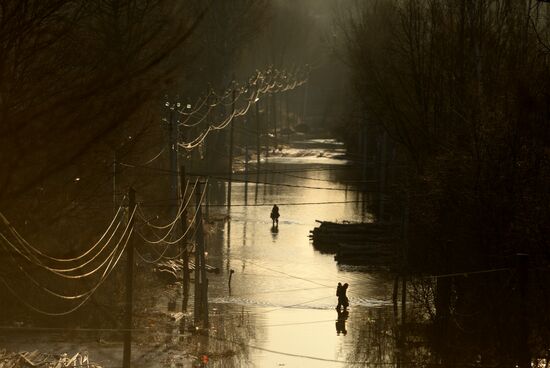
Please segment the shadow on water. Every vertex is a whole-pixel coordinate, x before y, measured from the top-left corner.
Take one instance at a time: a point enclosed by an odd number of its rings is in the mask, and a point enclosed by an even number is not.
[[[337,310],[337,319],[335,325],[336,327],[336,331],[337,335],[343,334],[344,336],[347,335],[346,324],[347,318],[348,320],[349,313],[347,310],[341,311],[342,310]]]
[[[272,226],[271,229],[271,235],[274,243],[275,242],[276,242],[279,231],[279,230],[278,226]]]

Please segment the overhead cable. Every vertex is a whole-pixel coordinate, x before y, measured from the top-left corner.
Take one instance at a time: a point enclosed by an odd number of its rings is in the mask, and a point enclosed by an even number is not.
[[[179,210],[175,220],[171,223],[165,235],[160,238],[156,240],[151,240],[144,237],[140,234],[143,240],[144,240],[148,243],[153,244],[166,243],[170,243],[170,241],[166,241],[166,239],[172,232],[175,226],[178,219],[180,218],[184,211],[187,207],[192,197],[191,195],[190,195],[186,202],[182,202],[180,206],[180,210]],[[192,192],[194,192],[198,182],[198,179],[197,179],[193,188]],[[186,232],[186,234],[188,230],[187,228]]]
[[[98,247],[110,231],[119,215],[122,209],[122,204],[118,209],[108,227],[97,242],[90,247],[87,251],[78,256],[70,258],[63,258],[53,257],[44,253],[37,248],[30,245],[17,231],[11,224],[4,215],[0,211],[0,218],[13,235],[17,238],[19,242],[26,247],[33,251],[37,254],[47,259],[58,262],[73,262],[79,260],[83,258],[89,254],[97,247]]]
[[[116,266],[125,250],[132,233],[133,229],[132,229],[127,237],[123,247],[116,260],[112,263],[115,258],[112,258],[102,278],[91,291],[80,303],[73,307],[69,309],[59,312],[51,312],[47,311],[35,306],[28,302],[22,297],[9,285],[4,278],[0,276],[1,281],[14,296],[28,308],[36,312],[44,315],[53,316],[62,316],[70,314],[82,307],[85,304],[108,277],[112,271]]]
[[[114,249],[111,252],[96,268],[87,272],[77,275],[68,275],[63,272],[67,272],[67,270],[59,271],[54,268],[45,265],[30,258],[22,252],[1,233],[0,232],[0,237],[5,240],[3,241],[7,244],[19,254],[33,264],[58,276],[67,279],[80,279],[85,278],[91,276],[100,270],[115,253],[117,248],[124,237],[128,231],[136,211],[135,208],[128,220],[127,225],[118,242]],[[72,269],[68,271],[73,271]]]

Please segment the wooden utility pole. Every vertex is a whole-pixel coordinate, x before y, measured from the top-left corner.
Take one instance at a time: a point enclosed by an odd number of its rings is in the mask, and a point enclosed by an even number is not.
[[[231,198],[232,180],[233,162],[234,140],[234,125],[235,103],[235,98],[236,93],[235,86],[233,86],[232,97],[232,109],[230,125],[230,133],[229,152],[228,175],[228,186],[227,199],[227,203],[228,213],[231,207]]]
[[[245,180],[244,187],[244,204],[247,205],[248,191],[248,144],[245,143],[245,157],[244,176],[244,182]]]
[[[127,245],[127,261],[126,284],[126,299],[124,333],[123,364],[123,368],[131,368],[131,352],[132,330],[133,300],[133,279],[134,257],[134,249],[131,238],[129,239]],[[135,191],[133,188],[129,188],[128,195],[129,200],[128,213],[130,223],[129,224],[129,229],[133,229],[134,221],[133,215],[135,212],[136,205],[135,198]]]
[[[183,291],[182,312],[186,311],[187,307],[189,288],[190,277],[189,268],[189,253],[187,247],[187,241],[188,237],[186,234],[181,241],[181,254],[182,260],[183,282]],[[185,186],[186,178],[185,168],[182,164],[180,167],[180,177],[181,199],[182,205],[185,206],[186,199],[184,193],[186,185]],[[187,213],[187,209],[184,209],[181,218],[182,233],[186,232],[188,228]]]
[[[257,204],[258,194],[258,190],[260,175],[261,150],[260,129],[260,119],[259,104],[259,100],[255,102],[256,122],[256,148],[257,158],[256,173],[255,196],[255,201]]]
[[[259,101],[257,101],[255,105],[256,125],[256,140],[257,148],[256,146],[257,156],[257,172],[259,173],[260,168],[261,154],[261,143],[260,134],[261,136],[260,127],[260,118],[259,105]]]
[[[274,145],[276,151],[278,144],[277,125],[277,121],[280,114],[278,116],[277,111],[277,96],[274,94],[272,97],[273,111],[272,115],[273,119],[274,137]]]
[[[202,239],[202,222],[200,219],[202,214],[200,213],[201,191],[201,184],[202,183],[198,182],[195,190],[196,196],[196,204],[197,210],[195,222],[196,231],[195,238],[195,256],[194,279],[194,323],[196,327],[201,319],[201,302],[202,298],[201,275],[200,269],[201,259],[202,259],[200,255],[201,251]]]
[[[269,157],[270,139],[269,133],[270,123],[270,119],[272,115],[271,107],[270,105],[271,97],[272,99],[271,94],[266,98],[265,107],[266,110],[265,115],[265,131],[266,135],[265,144],[265,152],[266,164]]]
[[[195,299],[194,322],[196,327],[202,319],[204,329],[208,326],[208,302],[207,298],[208,282],[206,275],[206,267],[205,256],[203,227],[202,222],[201,183],[197,183],[196,196],[196,203],[197,211],[195,223],[197,227],[195,253]]]
[[[289,106],[289,94],[288,90],[285,94],[285,108],[286,114],[285,114],[287,133],[287,144],[289,143],[290,139],[290,131],[291,127],[290,125]]]
[[[308,84],[307,82],[304,86],[303,98],[302,113],[302,123],[306,124],[306,119],[308,99]]]
[[[171,198],[173,201],[172,213],[174,217],[177,215],[178,201],[177,189],[178,187],[177,158],[178,153],[177,146],[177,135],[178,129],[176,120],[174,117],[174,111],[176,107],[176,103],[169,103],[169,146],[170,160],[171,182],[170,186],[171,194]]]

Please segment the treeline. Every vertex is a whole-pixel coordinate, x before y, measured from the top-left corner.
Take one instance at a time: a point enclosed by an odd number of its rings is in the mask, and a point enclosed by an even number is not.
[[[258,70],[273,68],[294,72],[308,63],[316,49],[305,41],[312,39],[312,17],[307,6],[291,7],[286,1],[248,0],[223,1],[181,0],[6,0],[0,6],[0,211],[30,244],[57,257],[73,257],[95,242],[106,228],[118,206],[128,206],[125,196],[130,185],[137,191],[137,200],[151,205],[142,215],[166,224],[174,215],[170,133],[174,142],[190,140],[201,132],[202,126],[180,128],[178,133],[170,132],[184,118],[182,113],[199,107],[194,104],[210,93],[219,96],[232,86],[232,79],[245,82]],[[185,164],[188,172],[227,171],[227,129],[209,135],[204,144],[192,151],[178,150],[179,164]],[[23,277],[7,246],[3,243],[1,260],[6,261],[0,276],[22,295],[52,311],[59,303]],[[261,128],[264,136],[283,115],[297,117],[303,105],[301,91],[289,91],[282,97],[268,96],[260,101]],[[116,309],[120,304],[122,276],[115,271],[113,283],[105,283],[78,315],[95,318],[103,307]],[[0,284],[2,318],[10,321],[16,318],[35,318]],[[237,143],[256,142],[255,125],[240,117],[235,132]],[[208,117],[213,121],[223,120],[231,111],[230,94],[226,102],[213,108]],[[37,271],[19,259],[32,277]]]
[[[130,185],[136,189],[139,200],[165,200],[170,197],[170,177],[160,170],[170,169],[167,130],[168,112],[164,102],[193,103],[209,87],[219,91],[227,87],[227,75],[268,17],[266,1],[237,0],[229,7],[224,1],[171,0],[9,0],[0,4],[0,210],[27,241],[47,253],[59,257],[71,257],[95,242],[106,228],[119,205],[128,205],[123,199]],[[4,266],[0,276],[25,298],[49,310],[56,310],[59,302],[23,277],[18,267],[22,266],[31,275],[37,276],[36,270],[17,257],[14,262],[4,241],[0,247]],[[122,276],[115,273],[113,282],[103,286],[79,315],[92,318],[103,312],[102,305],[116,313],[122,294]],[[7,320],[35,318],[1,285],[0,289],[2,318]],[[167,205],[153,208],[150,212],[162,221],[171,215],[171,207]],[[158,155],[148,170],[136,170],[121,163],[142,165]]]
[[[359,5],[343,19],[346,53],[363,119],[354,121],[355,133],[366,132],[370,145],[382,145],[385,134],[392,146],[388,151],[387,169],[396,173],[384,189],[403,204],[397,216],[408,220],[404,268],[414,273],[435,274],[507,268],[513,273],[483,277],[455,279],[438,285],[435,301],[440,317],[452,313],[453,331],[458,336],[469,330],[471,344],[477,346],[458,358],[467,360],[480,350],[493,352],[492,358],[503,360],[517,353],[517,321],[506,325],[507,317],[517,315],[517,303],[509,303],[520,286],[515,273],[515,254],[529,254],[531,279],[528,289],[534,292],[528,299],[534,333],[529,341],[549,341],[545,328],[549,322],[543,311],[549,306],[548,271],[550,256],[548,234],[550,219],[550,47],[550,5],[542,2],[526,0],[498,0],[476,1],[450,0],[378,0]],[[350,146],[362,149],[354,135],[349,140]],[[444,344],[448,349],[455,341],[449,337]],[[543,343],[532,349],[545,347]]]

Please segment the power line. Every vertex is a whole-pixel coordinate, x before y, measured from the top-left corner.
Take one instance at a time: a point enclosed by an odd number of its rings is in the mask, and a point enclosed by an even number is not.
[[[144,241],[145,241],[150,244],[158,244],[162,242],[162,243],[169,244],[174,244],[178,243],[186,236],[188,232],[191,228],[191,224],[190,224],[182,235],[177,239],[173,241],[167,241],[166,238],[170,233],[173,228],[173,226],[170,230],[162,239],[160,239],[153,241],[147,239],[140,235]],[[194,222],[200,208],[200,205],[198,205],[193,216],[192,223]],[[200,200],[201,204],[203,200],[206,193],[204,190],[201,196]],[[191,195],[187,203],[189,203],[189,202],[192,197]]]
[[[190,202],[192,195],[195,191],[199,179],[196,179],[192,190],[189,196],[189,198],[186,202],[182,201],[181,202],[174,220],[167,224],[162,226],[153,224],[145,218],[145,216],[138,207],[138,215],[149,227],[161,230],[168,228],[173,229],[174,225],[180,218],[187,208]],[[189,181],[187,181],[182,197],[185,198],[187,192]]]
[[[99,271],[113,255],[121,241],[127,233],[130,226],[130,220],[135,216],[135,209],[130,217],[126,227],[123,232],[116,246],[102,263],[93,270],[77,275],[67,275],[66,272],[71,272],[81,268],[80,266],[66,269],[59,269],[47,266],[37,258],[30,255],[25,254],[12,243],[0,232],[0,237],[4,240],[4,244],[7,244],[21,256],[31,263],[57,276],[67,279],[81,279],[92,275]],[[106,244],[100,250],[100,252],[95,255],[93,259],[95,259],[103,250],[109,244],[115,233],[113,233]],[[87,265],[90,261],[83,263],[83,265]]]
[[[0,213],[0,218],[4,224],[10,231],[22,246],[29,249],[33,251],[37,254],[45,258],[53,261],[62,262],[71,262],[79,260],[86,256],[91,252],[98,246],[100,245],[102,241],[107,235],[114,224],[122,209],[122,204],[118,209],[109,225],[98,241],[94,244],[86,251],[82,254],[76,257],[70,258],[58,258],[50,256],[44,253],[37,248],[29,244],[16,230],[2,213]]]
[[[325,205],[348,204],[353,203],[358,204],[366,202],[362,200],[350,200],[348,201],[337,201],[315,202],[277,202],[278,205],[287,206],[296,206],[319,205]],[[272,207],[274,203],[270,202],[268,203],[244,204],[232,204],[232,207]],[[141,206],[152,207],[169,207],[165,204],[141,204]],[[227,204],[205,204],[204,207],[227,207]]]
[[[246,86],[239,86],[234,80],[231,86],[221,98],[211,90],[202,100],[198,108],[191,112],[186,113],[182,111],[177,111],[183,115],[187,115],[185,121],[179,125],[190,127],[196,127],[205,120],[209,115],[212,108],[221,105],[234,105],[244,95],[248,93],[244,107],[232,111],[230,115],[226,117],[219,122],[209,122],[207,127],[200,132],[197,137],[187,142],[179,142],[177,145],[187,150],[190,150],[202,144],[211,131],[224,129],[237,117],[246,115],[251,106],[257,102],[262,94],[281,92],[293,89],[304,84],[307,80],[307,72],[301,80],[298,80],[300,73],[289,74],[285,71],[273,70],[269,69],[264,73],[259,71],[251,78]],[[199,113],[204,105],[208,105],[208,109],[200,118],[198,122],[191,124],[187,124],[190,118]],[[218,99],[211,103],[207,103],[212,94]],[[224,101],[230,94],[234,96],[230,102],[226,103]],[[166,105],[171,106],[167,101]]]
[[[338,191],[353,192],[364,193],[368,192],[372,193],[375,192],[377,193],[381,191],[378,189],[373,190],[355,189],[343,188],[321,187],[311,186],[294,184],[278,183],[262,181],[247,180],[241,179],[234,179],[233,177],[232,182],[236,182],[254,184],[260,184],[265,185],[286,187],[319,190]],[[209,175],[210,178],[212,178],[224,181],[229,181],[228,177],[220,176]],[[194,174],[189,176],[195,176]]]
[[[131,238],[132,230],[131,230],[120,253],[118,257],[114,263],[111,268],[111,263],[114,258],[111,261],[104,273],[104,275],[86,297],[78,304],[72,308],[61,312],[52,312],[46,311],[35,306],[25,300],[19,295],[13,289],[6,281],[3,277],[0,276],[0,279],[2,282],[12,294],[17,299],[22,303],[28,308],[36,312],[44,315],[53,316],[62,316],[67,315],[72,313],[83,306],[91,297],[107,278],[118,263],[121,257],[125,250],[129,240]]]

